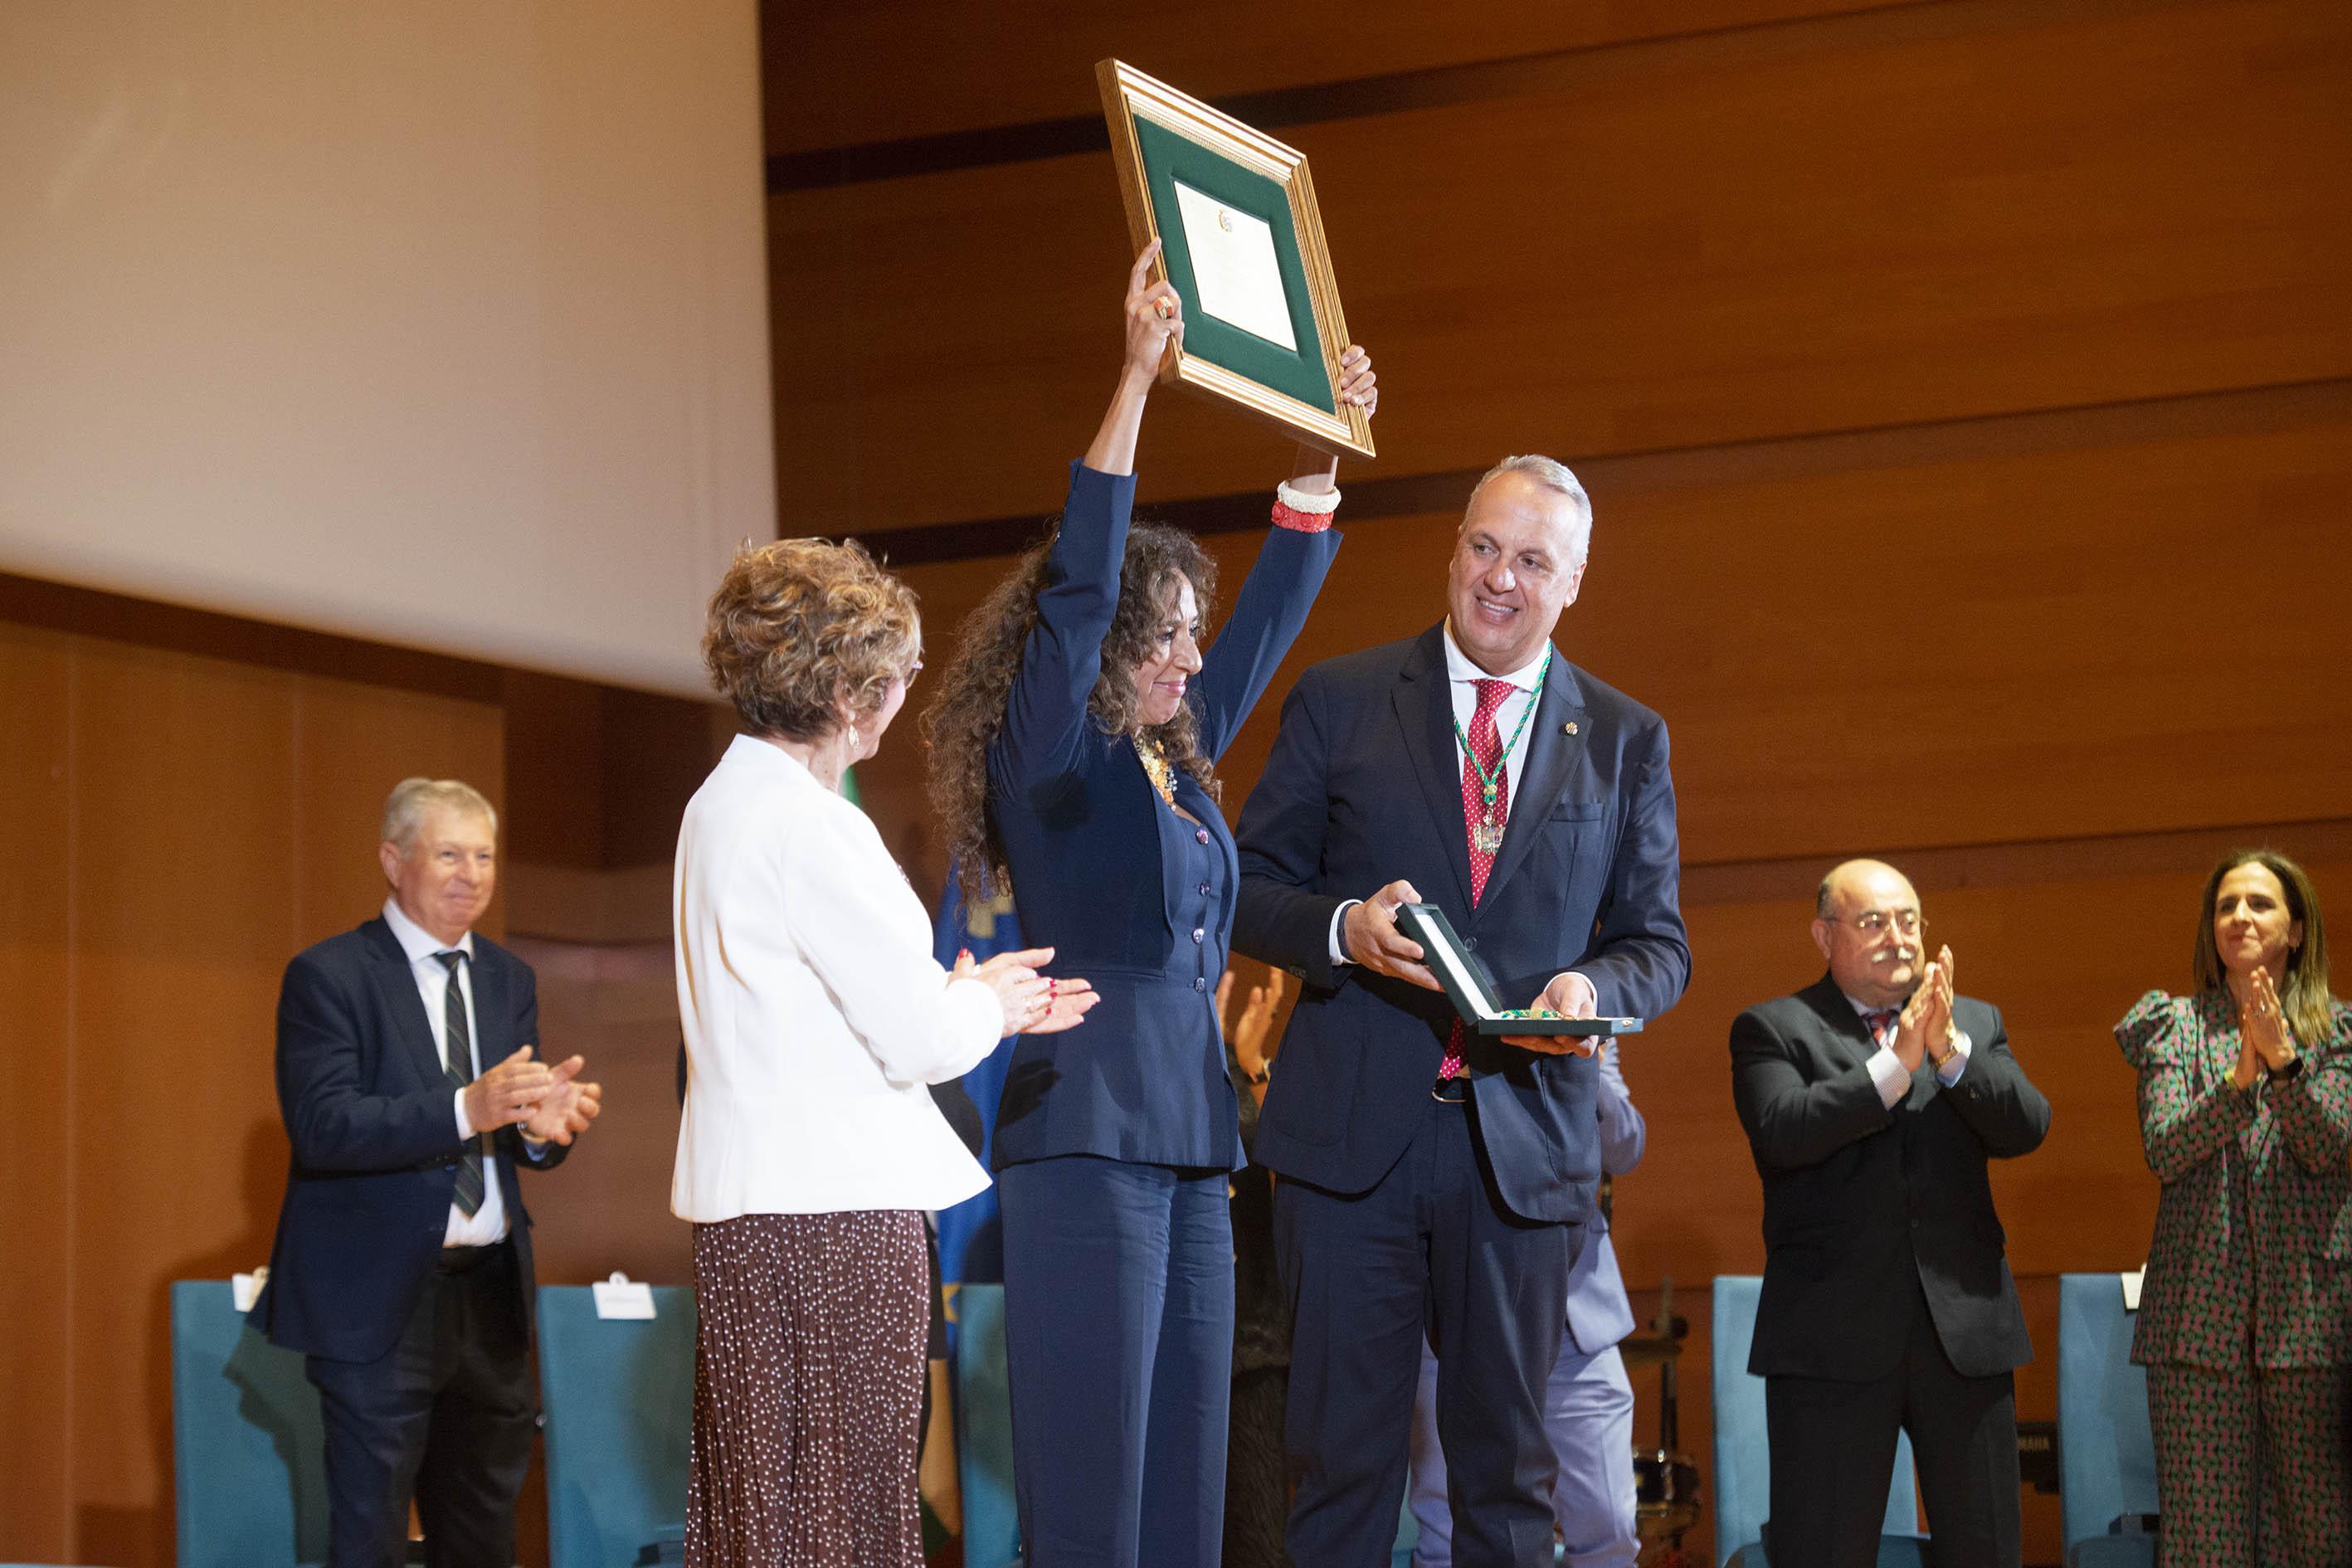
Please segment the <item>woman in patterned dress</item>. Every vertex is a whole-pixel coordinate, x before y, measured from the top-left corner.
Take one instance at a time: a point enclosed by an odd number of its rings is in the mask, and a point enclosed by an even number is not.
[[[2147,1369],[2161,1507],[2161,1563],[2168,1568],[2257,1568],[2263,1520],[2272,1519],[2293,1568],[2340,1568],[2352,1555],[2352,1484],[2347,1474],[2347,1371],[2352,1371],[2352,1011],[2330,996],[2320,910],[2308,876],[2291,860],[2265,850],[2228,856],[2206,881],[2194,955],[2195,993],[2179,998],[2151,991],[2116,1026],[2118,1043],[2138,1075],[2138,1109],[2147,1162],[2163,1185],[2131,1355]]]
[[[846,766],[872,756],[919,666],[920,631],[913,595],[856,546],[803,538],[741,552],[711,602],[703,653],[716,685],[732,700],[743,728],[685,812],[673,887],[677,984],[688,1074],[672,1193],[673,1212],[692,1222],[698,1321],[686,1558],[694,1568],[920,1568],[917,1460],[931,1293],[922,1213],[971,1196],[988,1179],[931,1101],[925,1086],[963,1074],[1009,1033],[1054,1033],[1075,1026],[1097,999],[1083,981],[1038,975],[1051,950],[1015,952],[945,971],[931,957],[929,919],[869,820],[838,791]]]

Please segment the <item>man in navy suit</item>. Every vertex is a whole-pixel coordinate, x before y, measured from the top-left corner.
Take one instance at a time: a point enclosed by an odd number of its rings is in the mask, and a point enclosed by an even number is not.
[[[1448,568],[1446,619],[1418,637],[1312,667],[1289,694],[1272,756],[1240,819],[1242,885],[1234,943],[1305,980],[1260,1124],[1257,1158],[1277,1173],[1276,1248],[1296,1308],[1287,1438],[1297,1486],[1287,1541],[1298,1568],[1351,1568],[1385,1560],[1404,1490],[1412,1407],[1424,1336],[1439,1359],[1435,1417],[1451,1479],[1456,1561],[1467,1568],[1551,1563],[1553,1458],[1544,1428],[1544,1392],[1560,1345],[1569,1279],[1592,1222],[1601,1163],[1598,1072],[1588,1044],[1559,1038],[1466,1036],[1393,912],[1405,900],[1437,903],[1493,976],[1505,1001],[1575,1016],[1664,1014],[1687,984],[1689,952],[1677,905],[1678,845],[1665,726],[1657,715],[1554,655],[1549,636],[1581,584],[1590,539],[1591,506],[1573,474],[1547,458],[1500,463],[1474,489]]]
[[[395,786],[386,805],[379,856],[391,890],[380,917],[297,954],[285,974],[278,1016],[277,1084],[292,1156],[267,1285],[253,1315],[273,1342],[300,1352],[322,1401],[330,1512],[329,1568],[394,1568],[404,1560],[409,1498],[416,1499],[432,1568],[509,1568],[514,1560],[514,1505],[527,1468],[536,1412],[527,1363],[533,1284],[528,1217],[514,1173],[555,1164],[600,1109],[599,1087],[577,1081],[578,1056],[552,1068],[537,1061],[536,981],[529,966],[472,931],[496,885],[496,816],[487,799],[462,783],[416,778]]]

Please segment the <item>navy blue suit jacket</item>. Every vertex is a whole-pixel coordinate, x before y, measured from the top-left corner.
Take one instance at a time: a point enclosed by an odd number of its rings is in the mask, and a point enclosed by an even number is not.
[[[1213,994],[1228,953],[1237,874],[1233,840],[1219,807],[1187,773],[1177,773],[1176,798],[1201,824],[1185,824],[1161,803],[1128,737],[1109,734],[1087,711],[1118,597],[1135,480],[1073,466],[1068,504],[1051,549],[1038,622],[1026,642],[1004,724],[989,750],[990,808],[1005,850],[1024,939],[1056,949],[1052,972],[1087,978],[1102,997],[1081,1027],[1065,1034],[1020,1038],[1006,1076],[991,1153],[995,1168],[1071,1153],[1169,1165],[1238,1169],[1243,1163],[1234,1093],[1229,1082]],[[1339,546],[1339,533],[1273,529],[1184,699],[1197,712],[1202,753],[1221,756],[1297,635]],[[1223,889],[1223,901],[1203,911],[1202,880]]]
[[[1328,935],[1337,907],[1402,878],[1445,911],[1513,1006],[1529,1004],[1556,973],[1574,968],[1592,980],[1601,1015],[1662,1016],[1684,992],[1691,960],[1678,905],[1678,838],[1665,725],[1656,714],[1555,656],[1535,714],[1502,847],[1475,911],[1442,626],[1421,636],[1311,667],[1289,694],[1271,759],[1240,816],[1243,888],[1234,941],[1242,951],[1292,970],[1305,981],[1260,1120],[1255,1158],[1281,1174],[1343,1194],[1368,1191],[1391,1168],[1423,1120],[1454,1015],[1443,994],[1329,960]],[[1601,1170],[1597,1069],[1593,1058],[1535,1054],[1472,1035],[1466,1056],[1480,1135],[1504,1203],[1526,1219],[1580,1222],[1592,1210]]]
[[[293,1152],[266,1287],[253,1319],[278,1345],[336,1362],[373,1361],[395,1344],[439,1258],[463,1148],[454,1121],[453,1095],[409,962],[387,924],[380,917],[302,952],[290,962],[282,983],[277,1026],[276,1077],[281,1113]],[[478,1058],[487,1068],[537,1039],[535,977],[527,963],[476,933],[471,971]],[[516,1129],[496,1134],[497,1169],[519,1268],[521,1342],[529,1339],[533,1284],[529,1222],[514,1172],[530,1161]],[[537,1163],[559,1163],[566,1149],[551,1142]]]

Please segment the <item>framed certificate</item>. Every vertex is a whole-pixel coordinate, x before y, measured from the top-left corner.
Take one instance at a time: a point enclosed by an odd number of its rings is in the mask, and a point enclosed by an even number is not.
[[[1184,305],[1184,342],[1171,347],[1160,379],[1232,404],[1322,450],[1367,458],[1375,454],[1365,410],[1339,402],[1339,359],[1349,342],[1306,160],[1298,152],[1113,58],[1096,68],[1133,246],[1139,251],[1154,237],[1163,242],[1154,275],[1173,284]]]
[[[1503,1007],[1482,967],[1473,959],[1441,908],[1426,903],[1406,903],[1396,908],[1397,926],[1423,949],[1425,961],[1471,1033],[1485,1036],[1620,1036],[1642,1031],[1644,1021],[1637,1017],[1597,1017],[1574,1019]]]

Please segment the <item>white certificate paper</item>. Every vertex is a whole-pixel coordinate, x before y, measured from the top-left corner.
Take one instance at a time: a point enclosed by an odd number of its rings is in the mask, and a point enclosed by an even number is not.
[[[1298,350],[1269,223],[1226,205],[1179,180],[1173,185],[1202,310],[1208,315],[1295,353]]]

